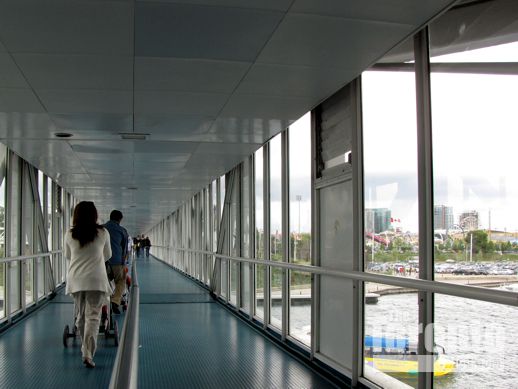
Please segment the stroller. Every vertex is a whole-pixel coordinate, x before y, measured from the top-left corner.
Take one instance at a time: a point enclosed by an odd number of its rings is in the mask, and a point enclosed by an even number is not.
[[[118,347],[119,341],[119,334],[117,321],[113,319],[113,316],[111,310],[110,298],[108,298],[106,303],[102,307],[100,324],[99,329],[99,334],[104,334],[106,340],[113,338],[114,345]],[[76,307],[74,307],[74,318],[72,327],[72,331],[70,331],[70,327],[67,323],[64,328],[63,335],[63,344],[65,348],[68,347],[68,342],[69,338],[72,338],[74,342],[79,333],[75,324],[76,320],[76,312],[75,314]],[[109,263],[106,263],[107,275],[111,285],[114,278],[112,269]]]
[[[125,277],[125,281],[126,287],[121,297],[121,305],[123,309],[124,313],[127,309],[127,306],[128,302],[129,292],[131,285],[131,276],[127,273],[129,273],[128,267],[126,266],[124,267]]]

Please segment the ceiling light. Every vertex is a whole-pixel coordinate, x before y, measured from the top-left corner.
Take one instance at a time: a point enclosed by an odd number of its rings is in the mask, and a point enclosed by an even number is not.
[[[146,137],[151,134],[147,133],[119,133],[119,134],[121,137],[121,139],[128,140],[146,140]]]
[[[56,132],[58,133],[54,133],[54,137],[55,136],[59,138],[68,138],[73,136],[74,135],[70,133],[60,132]]]

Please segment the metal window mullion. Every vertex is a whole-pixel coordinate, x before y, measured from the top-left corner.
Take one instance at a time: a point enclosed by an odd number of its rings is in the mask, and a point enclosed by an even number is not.
[[[209,233],[209,242],[207,251],[214,251],[214,218],[213,211],[214,207],[213,200],[213,186],[211,181],[209,186],[208,193],[209,196],[208,201],[208,211]],[[207,257],[206,265],[207,269],[207,274],[208,276],[207,283],[210,283],[210,272],[212,260],[212,257]]]
[[[353,194],[353,246],[353,252],[355,253],[353,261],[353,271],[364,271],[363,259],[364,245],[364,199],[363,195],[364,191],[363,172],[363,134],[362,117],[361,78],[357,77],[351,84],[351,102],[355,109],[354,128],[352,132],[352,150]],[[357,386],[359,377],[363,375],[363,362],[364,335],[363,331],[364,317],[364,282],[357,280],[353,280],[353,338],[357,343],[353,345],[352,354],[352,372],[351,383],[353,387]]]
[[[221,177],[218,177],[216,181],[216,192],[217,190],[216,196],[217,208],[215,213],[216,219],[216,245],[215,252],[219,251],[218,250],[219,238],[221,227],[221,219],[223,215],[221,209],[222,209],[221,188]],[[214,285],[212,289],[216,291],[216,295],[219,296],[221,288],[221,280],[220,282],[221,277],[216,276],[213,281]],[[213,271],[216,272],[216,275],[221,274],[220,269],[215,269],[220,266],[220,262],[216,257],[214,260]]]
[[[43,220],[43,228],[44,240],[42,239],[45,243],[47,247],[47,251],[49,250],[48,239],[48,225],[49,227],[48,220],[48,180],[47,176],[43,173],[43,194],[42,192],[43,200],[42,212]],[[45,257],[41,260],[43,265],[41,271],[43,271],[43,277],[42,277],[44,285],[43,286],[44,296],[47,292],[48,288],[47,281],[48,273],[46,263],[50,261],[50,257]]]
[[[312,231],[311,238],[312,242],[311,263],[314,266],[321,266],[319,253],[320,251],[319,239],[320,233],[320,224],[319,220],[320,212],[320,200],[319,191],[316,187],[316,182],[318,175],[318,163],[319,153],[318,151],[320,147],[318,131],[320,131],[320,127],[318,124],[320,120],[320,109],[311,110],[311,195],[311,227]],[[311,309],[311,342],[310,359],[313,359],[319,348],[319,342],[320,320],[319,314],[320,308],[320,275],[311,273],[312,284],[311,293],[312,304]]]
[[[39,215],[43,216],[41,206],[39,199],[38,177],[36,169],[31,166],[30,169],[30,184],[33,189],[32,225],[32,252],[35,253],[38,247],[37,243],[39,239],[39,230],[40,226],[43,227],[43,221]],[[38,258],[34,258],[33,263],[33,302],[38,306],[39,273],[41,271]],[[39,246],[42,247],[41,240]]]
[[[21,186],[20,184],[21,192],[20,233],[20,254],[24,254],[25,240],[27,229],[27,212],[26,205],[29,194],[29,188],[25,188],[27,180],[29,166],[23,159],[21,162]],[[20,300],[22,312],[26,314],[26,292],[25,294],[26,270],[30,264],[27,262],[32,260],[27,259],[27,260],[20,261]]]
[[[266,143],[263,147],[263,205],[263,212],[264,228],[263,239],[264,259],[270,261],[270,172],[269,149],[269,143]],[[269,266],[265,266],[264,269],[263,294],[263,309],[264,317],[263,328],[266,330],[270,321],[270,270]]]
[[[243,254],[242,247],[243,238],[242,237],[243,230],[242,229],[242,221],[241,219],[242,213],[241,209],[242,205],[242,196],[241,192],[242,188],[242,181],[243,177],[242,173],[243,170],[242,163],[235,168],[237,169],[236,174],[237,176],[234,181],[234,185],[236,185],[236,191],[232,193],[237,193],[236,204],[236,229],[235,234],[239,240],[236,245],[240,257]],[[241,277],[242,273],[242,264],[237,262],[236,271],[236,306],[238,310],[242,307],[242,295],[241,297],[242,289]]]
[[[45,176],[43,174],[43,201],[39,202],[40,198],[38,179],[35,168],[29,167],[29,179],[31,186],[33,197],[33,253],[36,248],[34,243],[39,238],[40,248],[44,253],[49,251],[46,219],[45,215],[48,207],[46,202],[47,198],[46,191],[47,187],[46,183],[47,181]],[[38,266],[38,260],[34,261],[34,280],[35,300],[38,304],[39,272],[43,272],[43,279],[45,284],[47,273],[45,263],[51,259],[43,256],[41,264],[44,266]],[[45,293],[47,289],[45,285],[43,286]]]
[[[249,158],[249,253],[248,257],[255,258],[255,152]],[[255,300],[256,296],[255,273],[256,266],[252,264],[249,264],[249,277],[250,293],[249,298],[250,305],[249,320],[252,321],[255,314]]]
[[[417,123],[418,163],[419,230],[419,279],[433,280],[433,190],[431,104],[430,74],[428,36],[428,28],[426,27],[414,36],[415,73],[416,81]],[[434,339],[433,330],[433,293],[420,291],[418,295],[419,313],[418,358],[418,388],[427,389],[433,387],[433,343]]]
[[[5,248],[5,252],[6,256],[12,256],[11,250],[12,248],[12,241],[11,243],[12,235],[11,231],[12,219],[12,187],[13,177],[12,168],[13,162],[12,160],[13,156],[9,149],[7,150],[6,157],[6,186],[5,184],[6,191],[5,196],[6,202],[5,207],[6,211],[4,212],[5,216],[4,236]],[[4,275],[5,279],[4,288],[4,310],[7,321],[9,324],[11,321],[11,300],[10,295],[11,281],[10,272],[11,263],[6,263],[4,269]]]
[[[281,132],[281,184],[282,188],[281,192],[282,224],[282,262],[289,262],[290,255],[289,234],[289,138],[288,136],[289,130]],[[290,270],[286,269],[282,269],[282,321],[281,325],[282,331],[282,340],[285,340],[289,332],[289,306],[290,302],[289,289],[289,278]]]
[[[232,221],[230,220],[232,215],[230,211],[232,207],[232,193],[234,189],[235,181],[235,170],[231,170],[230,172],[225,175],[225,203],[223,206],[223,213],[225,212],[225,208],[227,209],[226,220],[225,218],[226,224],[225,240],[227,244],[227,255],[230,255],[232,249],[232,245],[231,226]],[[227,304],[230,303],[230,285],[232,276],[231,274],[230,261],[226,261],[225,267],[227,271],[227,281],[224,285],[227,292],[227,299],[226,297]]]

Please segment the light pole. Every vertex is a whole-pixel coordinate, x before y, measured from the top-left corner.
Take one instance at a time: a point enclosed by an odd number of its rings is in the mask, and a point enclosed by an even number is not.
[[[300,236],[300,203],[302,199],[302,196],[300,195],[296,195],[296,199],[298,202],[298,235],[294,237],[294,259],[295,261],[297,257],[296,256],[297,238],[301,237]]]

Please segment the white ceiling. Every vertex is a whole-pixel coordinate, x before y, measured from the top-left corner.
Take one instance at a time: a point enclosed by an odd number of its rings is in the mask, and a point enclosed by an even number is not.
[[[451,4],[452,0],[195,0],[188,1],[3,0],[0,4],[0,140],[51,177],[81,200],[94,200],[104,220],[114,207],[125,214],[123,222],[133,234],[144,232],[170,213],[202,187],[237,164],[267,140],[350,81],[395,45]],[[150,134],[145,141],[120,140],[120,132],[141,132]],[[67,140],[55,138],[55,132],[70,132],[74,136]]]

